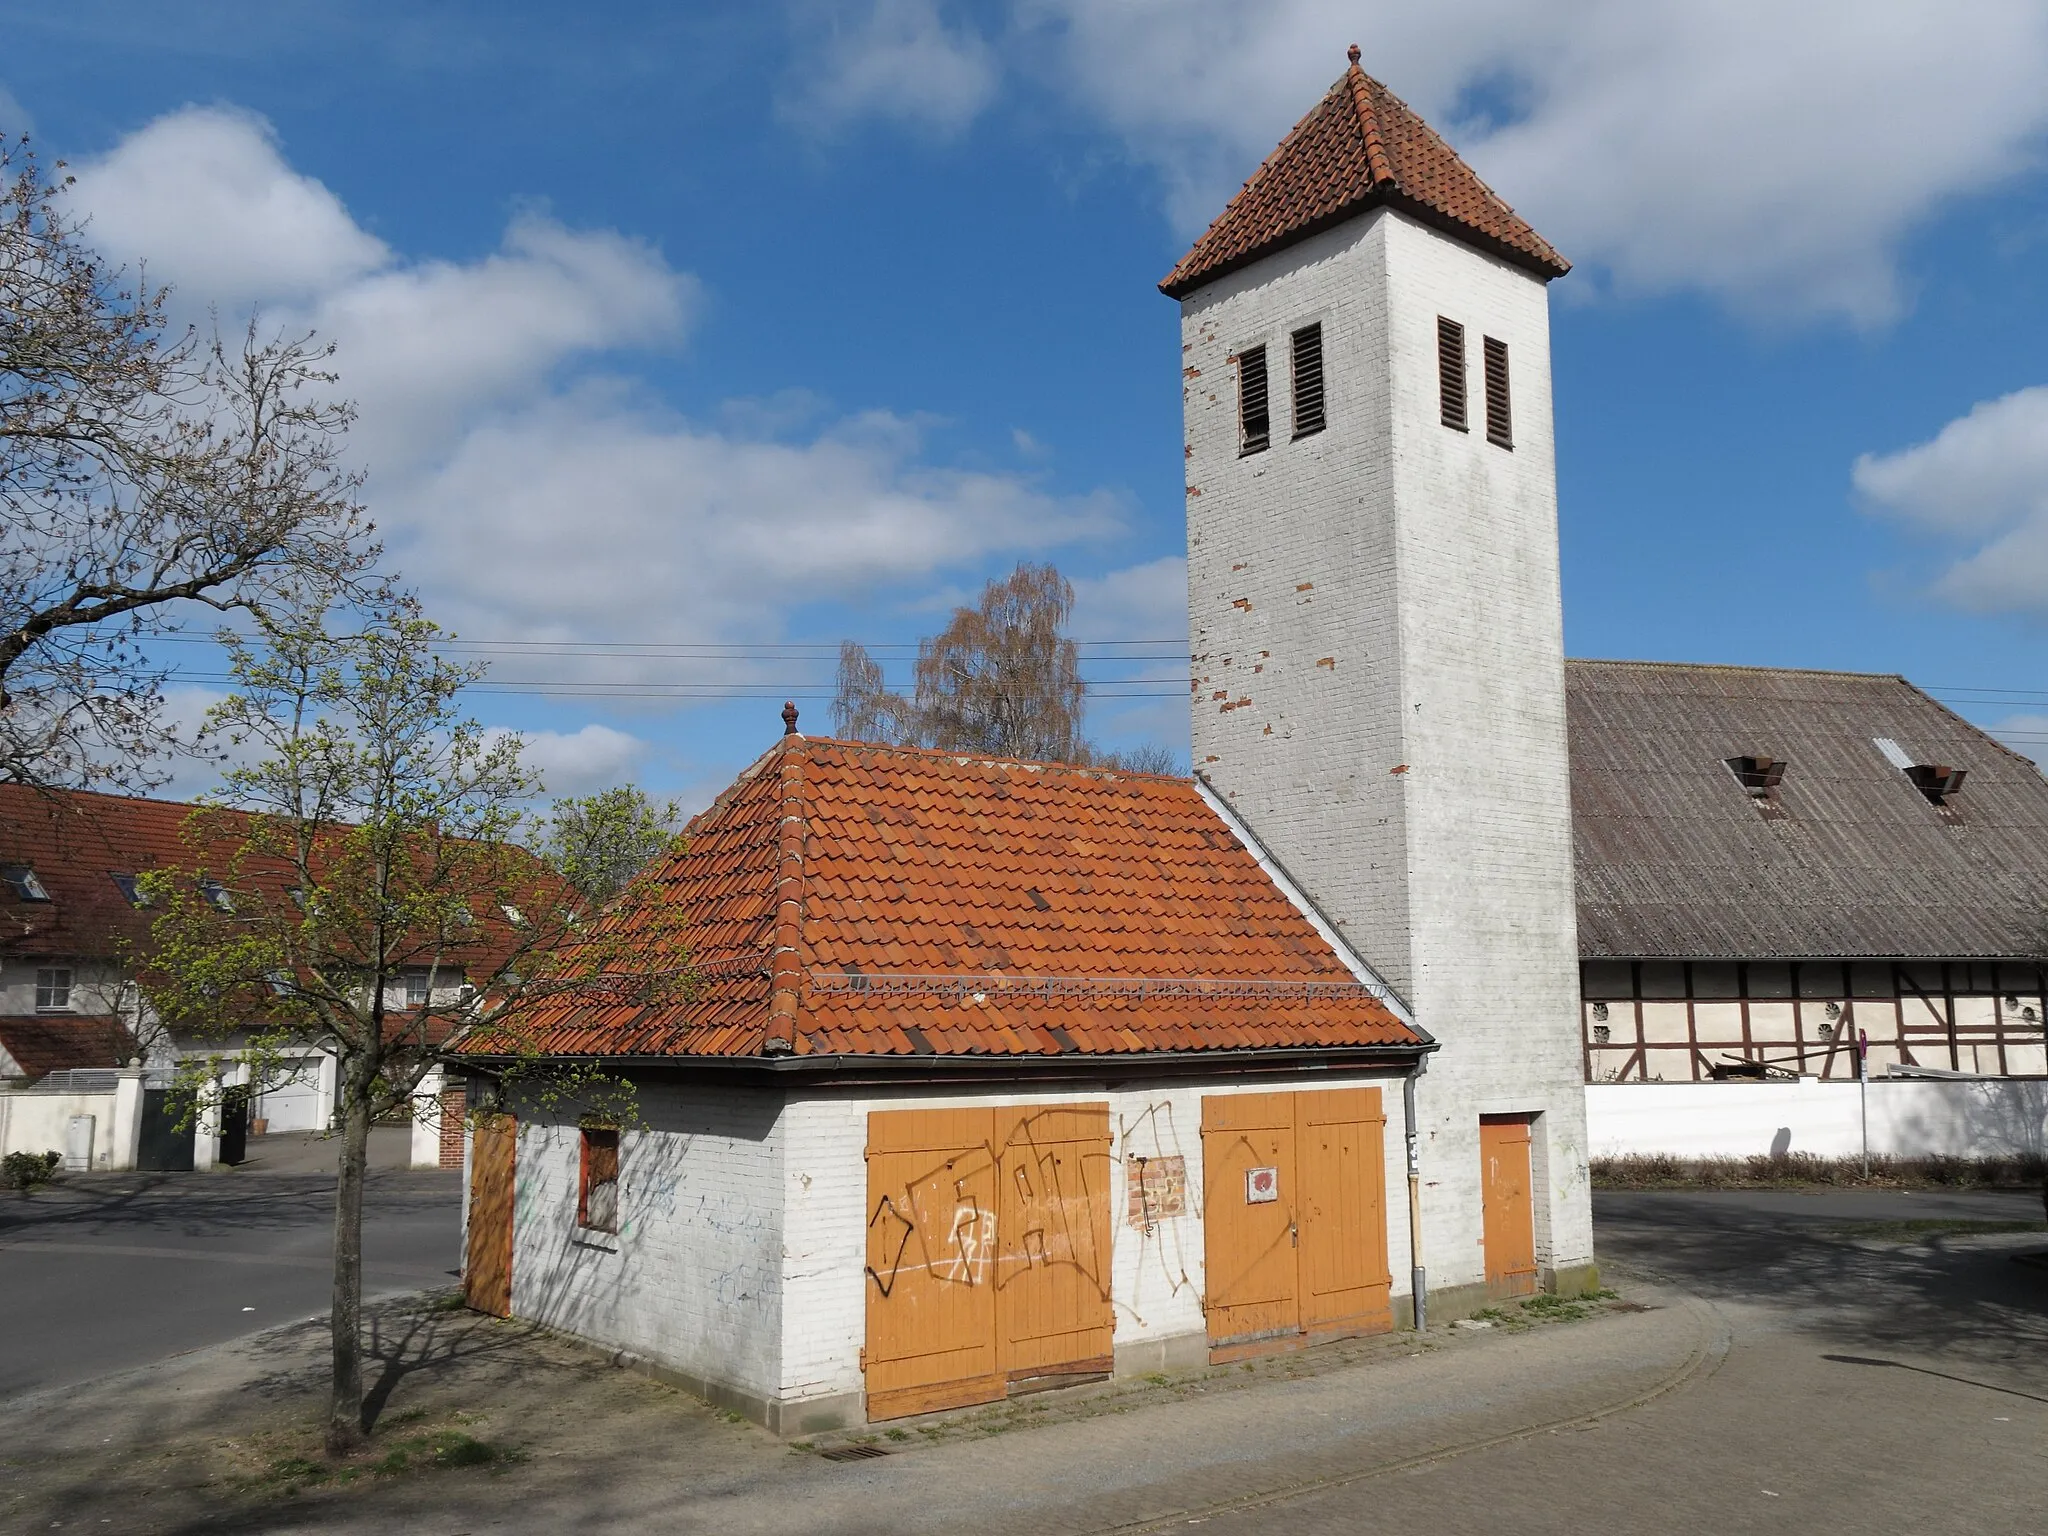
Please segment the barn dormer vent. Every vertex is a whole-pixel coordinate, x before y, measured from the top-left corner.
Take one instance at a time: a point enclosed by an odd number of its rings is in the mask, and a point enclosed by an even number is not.
[[[1967,770],[1938,764],[1912,764],[1903,771],[1930,804],[1940,807],[1946,807],[1950,799],[1959,792],[1967,775]]]

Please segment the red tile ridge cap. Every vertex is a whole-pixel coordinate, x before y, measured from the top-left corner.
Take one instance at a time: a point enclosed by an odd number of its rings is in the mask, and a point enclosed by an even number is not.
[[[788,1055],[796,1049],[798,1016],[801,1008],[804,857],[806,826],[803,771],[807,742],[793,731],[780,743],[779,784],[781,802],[778,829],[778,857],[775,890],[776,911],[771,962],[771,1001],[761,1047],[762,1055]]]
[[[1354,43],[1345,78],[1362,133],[1372,183],[1376,187],[1390,186],[1397,181],[1382,140],[1377,117],[1372,106],[1368,81],[1360,66],[1357,47]]]
[[[1017,767],[1036,770],[1053,770],[1085,777],[1153,780],[1186,785],[1192,782],[1188,775],[1048,759],[1010,757],[970,748],[936,748],[828,737],[805,737],[807,745],[951,761],[959,765],[975,764],[996,767]]]

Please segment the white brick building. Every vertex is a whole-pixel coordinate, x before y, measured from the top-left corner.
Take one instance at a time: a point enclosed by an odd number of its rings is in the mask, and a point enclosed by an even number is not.
[[[686,1002],[563,1001],[537,1025],[544,1056],[597,1063],[639,1085],[639,1112],[618,1130],[509,1082],[472,1139],[466,1279],[472,1303],[597,1339],[792,1433],[983,1400],[1057,1379],[1191,1362],[1411,1323],[1419,1294],[1439,1317],[1543,1286],[1574,1290],[1593,1281],[1578,1008],[1545,284],[1566,265],[1397,100],[1363,73],[1353,64],[1161,286],[1182,303],[1196,782],[787,738],[707,811],[652,887],[676,929],[640,942],[650,972],[687,961],[702,980]],[[512,1061],[472,1041],[476,1096]]]

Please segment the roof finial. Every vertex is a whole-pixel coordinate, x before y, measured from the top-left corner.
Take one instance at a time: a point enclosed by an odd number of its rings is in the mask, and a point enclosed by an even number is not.
[[[793,700],[785,702],[781,712],[781,717],[785,725],[785,734],[792,735],[797,734],[798,710]]]
[[[1354,43],[1348,47],[1347,55],[1351,65],[1358,66],[1361,60],[1361,50],[1358,44]]]

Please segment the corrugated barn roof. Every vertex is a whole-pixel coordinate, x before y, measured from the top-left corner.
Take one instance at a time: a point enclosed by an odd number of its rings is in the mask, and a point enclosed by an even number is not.
[[[2048,783],[2035,767],[1897,676],[1659,663],[1573,661],[1567,671],[1580,945],[1585,958],[2039,957],[2048,952]],[[1783,774],[1770,788],[1747,786],[1730,759],[1770,760]],[[1935,768],[1964,769],[1966,778],[1939,802],[1918,784]]]

